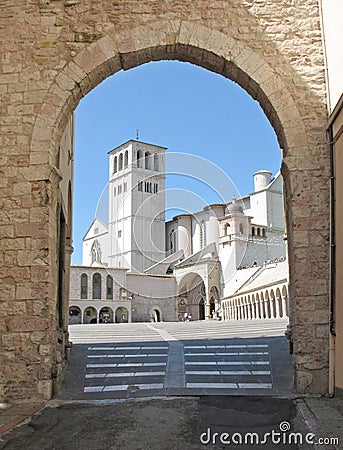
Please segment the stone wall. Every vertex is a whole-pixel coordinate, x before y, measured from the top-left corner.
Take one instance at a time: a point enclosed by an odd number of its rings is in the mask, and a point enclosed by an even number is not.
[[[156,309],[161,312],[161,321],[173,321],[177,320],[177,283],[175,277],[167,275],[151,275],[128,273],[126,277],[127,289],[130,297],[132,295],[132,322],[147,322],[149,319],[153,310]]]
[[[297,389],[302,392],[326,392],[328,384],[328,285],[329,161],[325,144],[326,99],[318,0],[229,0],[200,0],[196,2],[181,0],[101,0],[23,0],[2,2],[0,6],[0,92],[1,98],[0,149],[0,230],[1,246],[0,265],[1,335],[0,366],[5,368],[0,377],[0,399],[17,400],[51,396],[54,379],[58,379],[65,352],[64,330],[57,313],[61,295],[60,264],[61,208],[59,154],[62,133],[80,99],[109,75],[152,60],[175,59],[190,62],[219,73],[238,83],[259,101],[276,132],[283,151],[282,172],[285,180],[290,272],[291,320],[293,324]]]

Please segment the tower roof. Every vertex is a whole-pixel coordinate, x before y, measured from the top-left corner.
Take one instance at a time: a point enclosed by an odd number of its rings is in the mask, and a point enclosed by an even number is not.
[[[229,214],[236,214],[238,213],[243,214],[243,207],[239,204],[236,202],[236,198],[235,197],[231,200],[233,201],[227,206],[227,210]]]
[[[107,153],[110,154],[117,152],[116,151],[120,150],[124,147],[126,147],[129,143],[140,144],[146,145],[146,146],[158,148],[166,151],[167,147],[160,146],[158,145],[145,142],[133,139],[131,139],[127,141],[114,148]]]

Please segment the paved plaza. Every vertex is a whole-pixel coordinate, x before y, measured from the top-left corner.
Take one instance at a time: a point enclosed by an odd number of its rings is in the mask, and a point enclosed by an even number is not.
[[[211,321],[207,322],[112,324],[72,326],[70,329],[71,339],[74,343],[63,385],[57,398],[65,400],[102,400],[158,396],[193,395],[250,395],[289,396],[292,392],[292,367],[287,345],[284,336],[287,320],[277,320],[246,322],[229,322]]]

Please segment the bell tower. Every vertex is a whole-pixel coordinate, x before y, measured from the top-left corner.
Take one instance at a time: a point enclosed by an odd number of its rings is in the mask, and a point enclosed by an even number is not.
[[[135,140],[130,140],[109,152],[109,202],[110,266],[126,268],[133,272],[143,272],[149,267],[162,260],[165,256],[165,147],[150,144]]]

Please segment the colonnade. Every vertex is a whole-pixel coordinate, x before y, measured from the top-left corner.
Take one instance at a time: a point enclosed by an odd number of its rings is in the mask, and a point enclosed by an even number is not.
[[[262,319],[283,318],[288,317],[289,313],[288,296],[288,284],[285,282],[279,284],[242,293],[222,299],[222,316],[223,320],[247,320]]]
[[[97,308],[93,306],[89,306],[81,307],[78,305],[72,305],[69,309],[69,324],[77,324],[100,323],[112,323],[131,322],[131,314],[129,310],[124,306],[119,306],[113,309],[110,307],[105,307]]]

